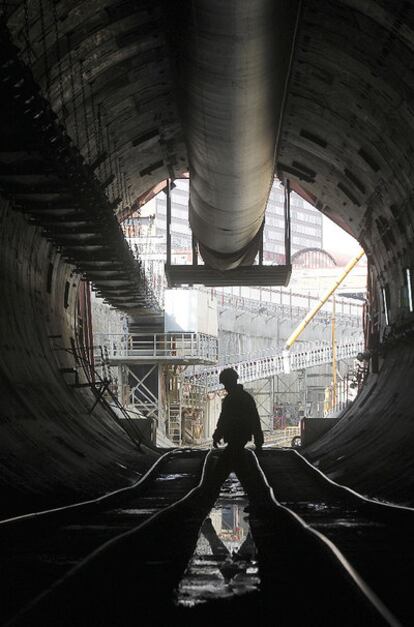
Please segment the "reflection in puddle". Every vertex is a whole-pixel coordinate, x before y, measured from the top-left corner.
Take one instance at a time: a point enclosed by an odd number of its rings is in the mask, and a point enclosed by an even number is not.
[[[178,474],[161,474],[154,480],[157,481],[170,481],[174,480],[194,476],[188,473],[180,473]]]
[[[319,529],[338,531],[340,529],[352,529],[376,527],[383,527],[384,523],[376,521],[366,517],[362,512],[352,506],[346,507],[343,502],[333,503],[302,501],[284,501],[282,504],[295,512],[308,523],[311,527]]]
[[[194,554],[189,563],[177,591],[175,600],[177,605],[191,607],[211,600],[229,598],[258,590],[260,582],[256,558],[257,550],[251,534],[247,516],[243,509],[249,504],[241,486],[233,473],[223,486],[219,499],[202,526]]]
[[[158,511],[156,508],[131,508],[127,509],[120,509],[115,511],[116,514],[121,515],[144,516],[152,515],[153,514]]]

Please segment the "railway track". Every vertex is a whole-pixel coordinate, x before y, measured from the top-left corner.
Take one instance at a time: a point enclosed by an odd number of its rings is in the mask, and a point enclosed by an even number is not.
[[[173,453],[158,462],[151,481],[134,495],[125,493],[112,495],[96,509],[77,512],[75,521],[51,522],[46,526],[54,529],[53,541],[44,540],[50,557],[73,532],[78,532],[78,540],[60,572],[51,573],[48,581],[42,580],[11,615],[5,625],[144,625],[148,626],[229,624],[249,620],[261,625],[355,626],[411,625],[413,614],[403,595],[394,595],[385,590],[391,583],[387,568],[400,569],[403,555],[392,553],[402,548],[401,533],[399,543],[393,538],[398,527],[410,534],[413,512],[407,508],[390,507],[370,501],[328,480],[294,450],[266,450],[257,455],[247,450],[235,469],[249,497],[248,517],[257,552],[260,581],[260,589],[228,599],[210,599],[193,607],[178,606],[174,601],[176,591],[191,559],[203,524],[219,494],[221,484],[229,469],[222,451]],[[27,579],[32,577],[42,549],[32,542],[35,558],[28,568]],[[28,523],[15,521],[4,525],[24,529]],[[391,542],[385,557],[382,542]]]
[[[94,500],[84,501],[65,507],[37,512],[0,521],[0,543],[1,561],[0,580],[1,584],[0,625],[4,623],[29,602],[48,589],[98,547],[132,528],[136,527],[181,498],[199,481],[202,470],[206,452],[191,452],[181,449],[164,453],[134,485],[110,493]]]
[[[412,582],[414,578],[414,509],[374,501],[330,480],[313,466],[294,449],[265,450],[260,456],[260,465],[268,483],[281,506],[286,508],[301,519],[310,529],[326,538],[352,565],[354,570],[363,581],[368,583],[371,590],[392,612],[402,625],[414,625],[414,613],[411,601]]]

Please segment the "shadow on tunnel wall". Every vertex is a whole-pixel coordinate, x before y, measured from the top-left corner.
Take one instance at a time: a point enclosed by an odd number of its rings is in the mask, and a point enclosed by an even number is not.
[[[410,382],[414,380],[413,345],[405,343],[398,343],[394,347],[389,349],[378,373],[370,373],[362,390],[352,405],[345,411],[337,424],[323,437],[302,451],[308,459],[335,481],[352,487],[361,493],[389,501],[414,506],[414,460],[412,452],[414,447],[413,411],[414,389]]]
[[[88,386],[76,388],[76,381],[85,382],[85,377],[73,354],[73,347],[77,345],[77,306],[80,278],[41,233],[39,228],[27,223],[22,214],[0,198],[0,335],[1,339],[0,362],[0,411],[1,471],[0,476],[1,512],[6,515],[97,496],[111,489],[130,484],[151,462],[152,456],[141,453],[110,414],[99,405],[90,413],[96,399]]]

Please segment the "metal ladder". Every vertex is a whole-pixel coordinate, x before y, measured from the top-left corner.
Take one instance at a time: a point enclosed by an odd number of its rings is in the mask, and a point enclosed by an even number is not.
[[[168,410],[168,421],[167,425],[168,437],[174,445],[180,446],[182,443],[182,427],[181,406],[181,402],[170,403]]]

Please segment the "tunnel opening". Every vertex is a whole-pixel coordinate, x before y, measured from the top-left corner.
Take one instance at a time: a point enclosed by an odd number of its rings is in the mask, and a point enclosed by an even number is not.
[[[358,249],[352,238],[345,239],[340,253],[340,234],[338,230],[326,233],[321,214],[292,191],[292,229],[293,272],[289,290],[261,286],[237,286],[208,290],[201,286],[197,289],[210,294],[217,302],[218,319],[219,365],[211,373],[227,363],[250,362],[257,369],[258,379],[266,373],[270,362],[283,348],[283,342],[322,294],[338,277],[348,254],[343,247],[351,244],[353,248]],[[151,205],[126,219],[123,228],[127,240],[151,275],[157,275],[155,281],[160,299],[165,298],[166,323],[169,329],[179,332],[189,330],[194,321],[188,312],[195,304],[182,298],[192,293],[200,295],[192,286],[183,286],[182,291],[166,289],[164,297],[159,290],[163,282],[164,265],[167,255],[165,248],[166,232],[166,196],[162,193],[153,199]],[[353,281],[341,285],[337,302],[338,341],[343,344],[362,340],[363,301],[365,294],[364,261]],[[171,193],[171,250],[173,262],[186,263],[191,270],[193,247],[192,234],[188,224],[189,184],[185,179],[174,181]],[[270,266],[284,259],[284,188],[275,180],[267,208],[267,222],[264,233],[263,263]],[[185,386],[192,382],[192,390],[183,390],[184,395],[189,402],[188,408],[182,407],[187,430],[184,437],[190,437],[190,431],[199,427],[191,399],[195,402],[196,384],[202,391],[206,367],[187,365],[180,385]],[[295,343],[295,351],[312,347],[315,351],[332,343],[329,330],[332,324],[333,304],[328,302],[321,317],[316,317],[314,330]],[[354,397],[353,389],[361,386],[352,379],[360,367],[348,365],[348,370],[340,368],[337,396],[342,408]],[[329,412],[323,408],[323,391],[328,383],[314,380],[315,395],[295,410],[302,415],[322,416]],[[275,399],[277,413],[271,419],[271,409],[263,419],[266,429],[272,429],[277,420],[287,422],[281,407],[287,399]],[[292,319],[290,330],[283,328],[283,319],[287,314]],[[195,439],[185,439],[187,445],[200,441],[200,435],[195,435]],[[362,342],[355,351],[355,356],[365,348]],[[351,325],[346,332],[347,315],[351,316]],[[321,247],[325,242],[334,255]],[[198,409],[205,414],[202,402]],[[322,393],[322,399],[314,396]]]

